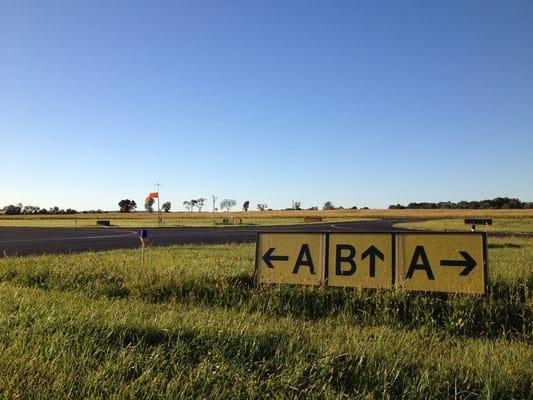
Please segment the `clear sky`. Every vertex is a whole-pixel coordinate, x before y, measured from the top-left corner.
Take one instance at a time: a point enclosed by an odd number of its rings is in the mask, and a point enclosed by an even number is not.
[[[129,197],[141,205],[156,182],[161,182],[162,201],[171,201],[175,210],[186,199],[212,196],[250,201],[253,209],[259,201],[273,208],[289,207],[292,200],[299,200],[305,208],[331,201],[336,205],[381,208],[397,202],[478,200],[501,195],[533,202],[533,1],[260,1],[50,1],[0,0],[0,139],[2,166],[0,170],[0,206],[13,203],[81,209],[117,209],[118,200]]]

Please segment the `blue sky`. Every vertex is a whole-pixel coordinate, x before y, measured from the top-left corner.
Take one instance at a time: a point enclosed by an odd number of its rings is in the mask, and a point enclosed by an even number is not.
[[[305,208],[331,201],[336,205],[381,208],[397,202],[475,200],[507,195],[533,202],[533,1],[384,2],[326,1],[42,1],[0,1],[0,134],[2,159],[0,205],[14,203],[82,209],[116,209],[119,200],[130,197],[141,204],[155,182],[162,182],[161,195],[177,209],[185,199],[211,196],[266,204],[273,208],[285,208],[298,199]]]

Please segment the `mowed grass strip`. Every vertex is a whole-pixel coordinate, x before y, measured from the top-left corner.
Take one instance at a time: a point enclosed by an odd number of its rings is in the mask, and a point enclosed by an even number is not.
[[[146,262],[141,264],[139,251],[128,250],[70,255],[6,258],[0,260],[0,282],[6,282],[13,286],[82,293],[89,298],[105,297],[138,299],[151,303],[173,302],[231,309],[238,311],[259,312],[275,317],[289,316],[303,320],[314,320],[343,315],[354,326],[386,326],[408,328],[430,327],[446,333],[461,336],[511,338],[533,342],[533,239],[491,239],[489,245],[490,275],[490,287],[488,296],[443,295],[396,291],[356,290],[337,288],[312,288],[297,286],[256,286],[253,278],[254,268],[254,245],[185,246],[181,247],[148,248]]]
[[[527,233],[533,233],[533,218],[524,218],[493,218],[493,225],[476,225],[477,230],[483,232],[504,232]],[[464,231],[470,231],[471,225],[464,224],[464,219],[450,218],[452,219],[442,219],[417,222],[400,223],[394,226],[401,228],[424,230]]]
[[[0,392],[3,398],[252,398],[398,398],[416,399],[465,398],[530,398],[533,388],[533,361],[531,345],[519,341],[474,339],[450,337],[426,328],[409,330],[387,327],[355,327],[343,316],[307,321],[289,316],[279,317],[230,309],[174,303],[151,304],[135,299],[88,299],[84,294],[13,287],[5,283],[0,285]]]
[[[160,225],[157,220],[157,213],[151,215],[143,214],[139,217],[126,218],[122,215],[118,214],[101,218],[110,221],[112,227],[118,228],[163,227],[216,227],[222,229],[229,226],[253,226],[286,225],[302,224],[306,223],[304,217],[266,217],[262,218],[256,215],[256,217],[240,217],[227,224],[223,224],[223,219],[231,217],[218,215],[214,224],[212,219],[204,216],[194,217],[181,217],[169,216],[163,213],[163,223]],[[77,219],[71,215],[67,218],[57,217],[50,217],[46,218],[29,216],[13,217],[0,217],[0,227],[12,227],[29,228],[33,227],[46,228],[96,228],[97,218],[83,218]],[[372,221],[376,218],[365,218],[347,217],[341,218],[329,217],[313,223]]]

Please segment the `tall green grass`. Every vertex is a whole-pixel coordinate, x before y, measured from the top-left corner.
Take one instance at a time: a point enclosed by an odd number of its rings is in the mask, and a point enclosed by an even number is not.
[[[223,307],[254,312],[258,311],[275,316],[297,316],[301,318],[314,319],[340,315],[350,316],[354,324],[412,327],[431,326],[454,334],[493,337],[509,337],[516,336],[529,340],[533,339],[532,311],[533,269],[533,249],[530,240],[513,240],[513,248],[504,247],[506,241],[498,240],[491,244],[489,256],[491,262],[490,289],[487,297],[475,296],[430,294],[396,291],[357,290],[337,288],[313,288],[290,286],[256,287],[253,278],[253,245],[215,246],[194,246],[152,249],[147,262],[142,266],[137,252],[128,250],[105,253],[90,253],[67,256],[48,256],[5,259],[0,261],[0,280],[19,286],[64,291],[79,291],[90,297],[135,298],[150,302],[176,301],[185,304],[201,304],[212,307]]]
[[[171,303],[152,304],[130,299],[89,299],[79,294],[8,287],[4,285],[0,287],[0,323],[3,328],[0,338],[0,389],[6,398],[70,398],[101,397],[109,398],[206,397],[214,398],[323,397],[336,398],[342,395],[363,398],[447,398],[456,394],[461,398],[527,398],[532,391],[533,367],[530,344],[519,341],[451,338],[427,328],[410,330],[385,327],[358,327],[341,317],[307,321],[292,317],[274,317],[258,313]]]
[[[187,398],[338,398],[346,396],[353,398],[533,398],[533,378],[533,239],[490,239],[489,250],[491,288],[488,296],[448,296],[401,292],[284,286],[256,287],[253,279],[254,249],[253,245],[193,246],[148,249],[147,260],[143,265],[136,250],[0,259],[0,398]]]

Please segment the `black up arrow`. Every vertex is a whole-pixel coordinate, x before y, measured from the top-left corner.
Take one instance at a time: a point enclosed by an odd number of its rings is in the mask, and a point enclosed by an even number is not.
[[[262,258],[269,268],[274,268],[274,266],[271,261],[288,261],[290,257],[286,256],[275,256],[271,254],[274,252],[275,248],[270,248],[264,255]]]
[[[461,276],[465,276],[469,274],[473,270],[477,264],[475,260],[465,251],[459,251],[459,254],[461,254],[464,260],[441,260],[441,266],[460,267],[465,267],[460,274]]]
[[[380,251],[379,249],[372,245],[366,250],[362,253],[362,258],[363,260],[369,256],[370,256],[370,277],[375,277],[375,271],[376,257],[378,257],[382,260],[384,260],[384,256]]]

